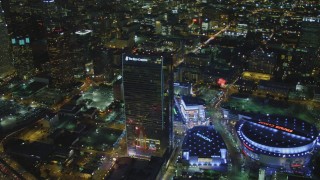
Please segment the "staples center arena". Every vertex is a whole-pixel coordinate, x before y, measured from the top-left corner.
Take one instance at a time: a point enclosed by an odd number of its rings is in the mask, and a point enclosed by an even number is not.
[[[315,126],[296,118],[274,115],[263,116],[259,115],[258,117],[252,118],[249,117],[240,119],[235,126],[239,143],[242,149],[244,154],[255,160],[257,160],[266,165],[277,167],[291,168],[300,167],[308,163],[311,157],[311,153],[314,149],[317,143],[318,132]]]

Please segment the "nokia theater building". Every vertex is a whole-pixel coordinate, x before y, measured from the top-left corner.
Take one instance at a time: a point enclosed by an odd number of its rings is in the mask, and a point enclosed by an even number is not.
[[[227,163],[227,149],[225,144],[220,134],[211,126],[196,126],[191,129],[187,130],[187,134],[183,142],[182,149],[182,159],[188,161],[189,165],[193,166],[210,167],[219,166]]]

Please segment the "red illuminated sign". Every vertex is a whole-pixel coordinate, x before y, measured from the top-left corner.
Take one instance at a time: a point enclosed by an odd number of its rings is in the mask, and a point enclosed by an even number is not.
[[[55,27],[54,32],[63,32],[63,29],[61,28],[56,28]]]
[[[244,150],[240,151],[246,156],[249,156],[247,154]]]
[[[254,151],[254,149],[250,147],[244,143],[243,143],[246,148],[251,151]]]
[[[291,164],[291,167],[295,168],[303,166],[300,164]]]
[[[273,128],[277,129],[291,133],[294,131],[292,130],[291,129],[280,126],[265,122],[261,121],[257,123]]]
[[[225,86],[226,82],[226,80],[222,78],[219,78],[217,82],[220,86]]]

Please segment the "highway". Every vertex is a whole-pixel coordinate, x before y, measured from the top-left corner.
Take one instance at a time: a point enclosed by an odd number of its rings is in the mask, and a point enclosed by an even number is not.
[[[27,171],[18,163],[10,157],[6,155],[3,148],[3,143],[4,145],[5,141],[11,138],[14,138],[18,134],[31,128],[29,127],[31,126],[25,126],[22,128],[20,128],[8,134],[0,140],[0,163],[4,165],[8,169],[12,172],[10,176],[12,176],[14,180],[15,179],[26,179],[31,180],[36,179],[32,174]],[[31,123],[34,124],[39,123],[40,120],[35,121],[37,122]]]
[[[204,46],[208,44],[210,41],[214,39],[219,35],[225,31],[231,26],[229,25],[226,26],[226,27],[220,30],[220,31],[213,35],[211,35],[209,39],[208,39],[203,43],[198,46],[194,49],[193,48],[192,52],[195,53],[199,50]]]
[[[23,180],[25,179],[21,174],[16,171],[8,164],[2,159],[0,159],[0,171],[5,174],[7,175],[15,180]]]
[[[229,25],[226,26],[226,27],[222,29],[218,32],[216,34],[212,35],[203,43],[202,43],[199,45],[195,47],[190,51],[186,51],[185,54],[188,54],[190,52],[195,53],[200,50],[200,49],[206,45],[212,40],[214,39],[219,35],[225,31],[231,26]],[[181,58],[176,62],[173,64],[174,67],[178,67],[180,64],[184,62],[184,57]]]

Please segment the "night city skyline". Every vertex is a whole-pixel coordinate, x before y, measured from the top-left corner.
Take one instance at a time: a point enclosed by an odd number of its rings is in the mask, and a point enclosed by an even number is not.
[[[320,179],[320,0],[79,0],[0,0],[0,179],[34,180],[38,179],[177,180],[191,179],[240,180],[281,180]]]

